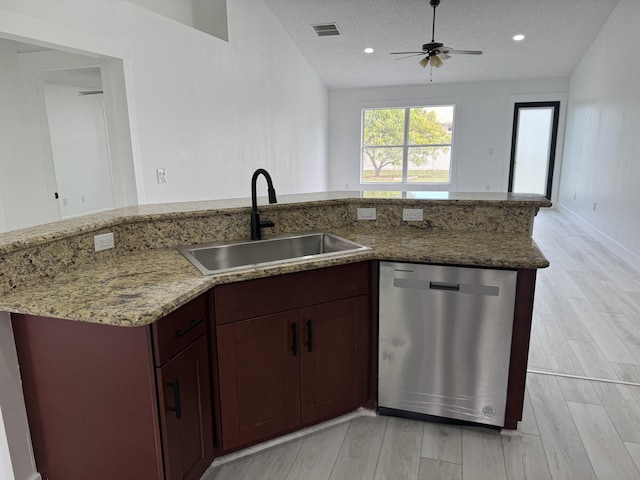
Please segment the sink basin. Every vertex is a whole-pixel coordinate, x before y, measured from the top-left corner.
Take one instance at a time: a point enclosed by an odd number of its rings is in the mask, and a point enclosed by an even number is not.
[[[290,235],[257,241],[243,241],[220,243],[211,243],[179,247],[178,250],[204,275],[226,272],[250,267],[280,264],[303,259],[322,258],[342,254],[370,250],[370,248],[328,233],[309,233],[311,234]]]

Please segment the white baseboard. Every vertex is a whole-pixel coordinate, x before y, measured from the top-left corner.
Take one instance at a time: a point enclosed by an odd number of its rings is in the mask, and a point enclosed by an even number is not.
[[[574,220],[579,226],[595,239],[619,257],[637,271],[640,272],[640,256],[631,251],[604,233],[599,229],[588,222],[567,207],[561,204],[557,204],[557,209],[562,213]]]
[[[354,419],[363,416],[377,416],[376,411],[365,409],[362,407],[353,412],[297,431],[232,453],[216,458],[203,477],[206,477],[208,472],[212,469],[223,464],[227,463],[264,450],[287,442],[322,430]]]

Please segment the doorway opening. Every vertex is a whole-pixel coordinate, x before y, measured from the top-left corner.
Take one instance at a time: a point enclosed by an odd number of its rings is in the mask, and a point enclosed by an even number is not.
[[[559,119],[560,101],[551,102],[528,102],[515,104],[512,138],[508,191],[515,193],[535,193],[543,195],[551,199]]]
[[[100,66],[50,70],[41,73],[56,184],[56,198],[60,203],[61,218],[67,218],[114,208],[111,166],[101,72]]]

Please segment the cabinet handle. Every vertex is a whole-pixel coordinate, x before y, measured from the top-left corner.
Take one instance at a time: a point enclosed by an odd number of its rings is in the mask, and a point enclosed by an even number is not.
[[[185,335],[190,331],[196,327],[198,325],[204,321],[204,318],[198,318],[200,319],[196,319],[192,320],[190,324],[183,329],[181,330],[176,330],[176,334],[179,338]]]
[[[179,379],[175,377],[168,385],[173,389],[174,403],[175,407],[169,407],[167,410],[174,411],[176,415],[176,419],[180,419],[182,415],[181,414],[181,403],[180,394]]]
[[[308,352],[312,352],[313,346],[313,341],[312,324],[312,320],[307,320],[306,324],[307,326],[307,340]]]
[[[297,356],[298,350],[297,326],[297,325],[298,324],[294,323],[291,325],[292,335],[292,351],[294,356]]]

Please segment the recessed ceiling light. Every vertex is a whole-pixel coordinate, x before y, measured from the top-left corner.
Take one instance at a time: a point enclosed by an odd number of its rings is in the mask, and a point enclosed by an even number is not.
[[[514,42],[515,41],[521,41],[525,39],[525,35],[521,34],[518,34],[513,37]]]
[[[364,52],[368,54],[374,53],[374,49],[370,47],[364,49]]]

